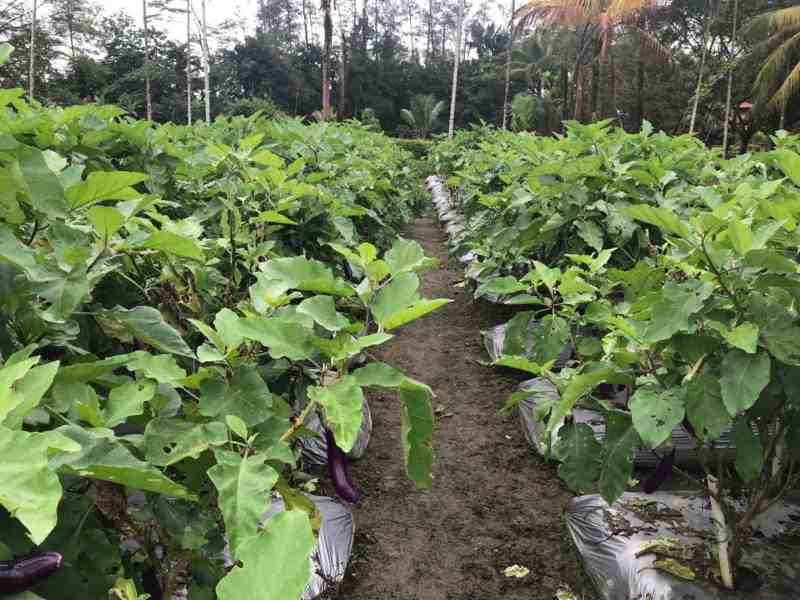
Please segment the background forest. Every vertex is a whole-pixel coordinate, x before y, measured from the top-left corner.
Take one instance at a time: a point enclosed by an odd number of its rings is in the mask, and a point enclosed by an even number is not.
[[[442,130],[445,119],[436,119],[437,101],[449,101],[458,21],[458,0],[368,0],[319,4],[311,0],[257,0],[255,13],[204,31],[199,0],[129,0],[144,7],[148,26],[123,12],[111,14],[90,0],[37,0],[38,17],[34,17],[33,0],[11,0],[0,8],[0,42],[7,41],[17,48],[0,76],[0,86],[28,86],[33,72],[36,99],[44,104],[65,105],[95,102],[118,104],[139,117],[148,117],[147,89],[154,121],[187,122],[190,97],[195,120],[204,116],[204,49],[208,49],[208,95],[211,118],[222,113],[249,114],[259,109],[310,118],[320,109],[325,10],[329,13],[331,108],[339,120],[354,117],[378,121],[382,129],[405,138]],[[481,121],[502,126],[504,97],[513,110],[506,120],[512,128],[549,133],[559,128],[562,119],[594,120],[614,116],[627,130],[639,129],[643,118],[669,133],[687,132],[691,128],[695,93],[699,89],[694,129],[709,143],[722,142],[728,75],[732,74],[732,106],[762,98],[755,112],[755,125],[731,118],[738,138],[793,125],[800,119],[800,102],[787,100],[779,109],[763,109],[784,78],[795,70],[800,52],[796,17],[778,27],[757,16],[797,4],[791,0],[693,0],[618,2],[622,10],[604,13],[604,2],[568,0],[522,4],[466,3],[455,121],[457,127]],[[778,46],[782,52],[766,74],[761,71],[767,55]],[[516,8],[514,43],[509,57],[510,16]],[[575,15],[575,6],[586,6]]]

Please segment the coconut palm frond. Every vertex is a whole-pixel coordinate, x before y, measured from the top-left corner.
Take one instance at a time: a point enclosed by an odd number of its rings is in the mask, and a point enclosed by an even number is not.
[[[672,63],[674,57],[672,49],[658,40],[653,34],[639,27],[634,27],[630,30],[638,37],[642,47],[646,52],[649,55],[657,61],[667,64]]]
[[[800,31],[791,36],[771,52],[758,74],[753,86],[755,92],[757,104],[764,103],[778,85],[784,74],[791,68],[796,55],[800,48]]]
[[[637,16],[644,12],[648,12],[654,10],[660,6],[658,0],[611,0],[607,9],[608,14],[615,20],[628,16],[635,15]]]
[[[586,22],[587,12],[580,4],[580,0],[563,0],[559,2],[550,1],[541,3],[534,0],[530,1],[515,12],[514,19],[520,27],[533,26],[540,24],[544,26],[558,24],[570,27]]]
[[[800,92],[800,62],[794,68],[770,101],[767,109],[773,111],[778,111],[788,104],[790,99]]]

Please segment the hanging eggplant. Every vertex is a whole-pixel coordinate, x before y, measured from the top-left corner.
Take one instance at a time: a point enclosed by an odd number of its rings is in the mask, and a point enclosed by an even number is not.
[[[334,485],[337,495],[344,500],[351,503],[357,503],[361,496],[348,476],[345,453],[337,446],[334,434],[328,426],[325,426],[325,436],[327,451],[327,460],[329,475]]]
[[[45,552],[45,553],[33,556],[29,556],[14,560],[0,562],[0,594],[4,595],[23,592],[44,581],[59,569],[63,560],[61,554],[54,552]]]
[[[653,472],[644,482],[642,488],[645,494],[651,494],[658,490],[659,488],[672,473],[677,450],[673,447],[670,453],[663,455],[656,468]]]

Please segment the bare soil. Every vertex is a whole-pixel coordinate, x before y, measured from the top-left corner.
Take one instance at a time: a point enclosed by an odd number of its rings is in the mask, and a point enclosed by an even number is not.
[[[478,364],[486,359],[479,332],[506,319],[499,308],[475,301],[469,291],[454,287],[462,276],[458,263],[447,259],[444,235],[432,219],[414,220],[407,235],[421,242],[427,254],[440,258],[442,264],[421,274],[424,296],[453,298],[455,302],[401,329],[395,339],[381,349],[378,357],[404,370],[409,375],[430,385],[436,394],[437,421],[434,437],[434,486],[428,490],[418,490],[405,476],[400,452],[400,418],[395,395],[376,393],[369,398],[375,426],[366,457],[350,465],[351,476],[364,493],[363,501],[353,508],[357,529],[354,554],[338,599],[356,600],[552,600],[560,587],[568,583],[580,598],[593,598],[578,560],[567,539],[562,514],[570,495],[558,480],[554,467],[541,460],[526,443],[516,417],[500,418],[495,414],[517,382],[507,374]],[[522,579],[506,577],[502,570],[516,564],[529,568],[530,574]]]

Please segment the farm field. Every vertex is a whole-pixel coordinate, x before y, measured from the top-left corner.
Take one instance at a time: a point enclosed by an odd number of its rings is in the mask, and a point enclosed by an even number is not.
[[[331,3],[300,0],[107,0],[9,0],[0,6],[0,599],[29,600],[793,600],[800,585],[800,9],[792,0],[536,0],[476,3],[458,0]]]

